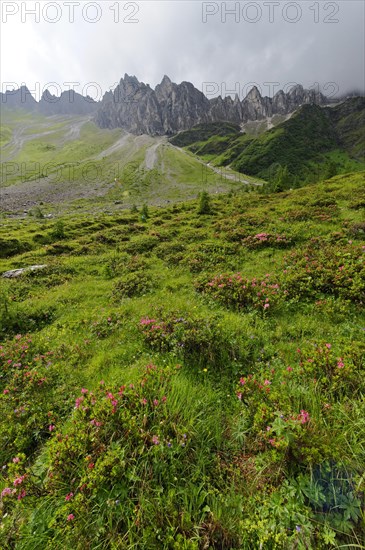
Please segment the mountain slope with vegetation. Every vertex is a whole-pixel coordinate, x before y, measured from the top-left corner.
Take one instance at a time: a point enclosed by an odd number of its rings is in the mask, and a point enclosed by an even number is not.
[[[44,266],[15,278],[2,278],[0,305],[0,547],[5,550],[63,550],[148,548],[158,550],[251,549],[286,550],[364,547],[365,393],[364,302],[365,172],[334,177],[328,181],[287,192],[264,195],[254,191],[209,196],[165,207],[151,207],[90,215],[86,210],[51,218],[29,216],[21,218],[2,217],[0,229],[1,272],[37,265]]]
[[[235,170],[270,181],[275,180],[279,167],[286,167],[288,174],[287,186],[310,181],[316,181],[341,173],[365,169],[364,143],[365,135],[365,98],[352,98],[334,107],[320,107],[316,105],[304,105],[286,121],[256,137],[236,132],[235,136],[227,130],[223,136],[210,136],[205,139],[202,127],[198,127],[197,135],[193,131],[183,132],[172,138],[171,143],[183,143],[191,151],[218,165],[229,165]]]

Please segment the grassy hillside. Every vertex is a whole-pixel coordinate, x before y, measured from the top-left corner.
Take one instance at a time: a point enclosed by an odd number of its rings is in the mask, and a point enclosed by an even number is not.
[[[240,131],[240,126],[230,123],[218,122],[216,123],[200,124],[189,130],[181,132],[169,140],[174,146],[182,147],[187,146],[197,142],[203,142],[215,137],[225,137],[238,134]]]
[[[211,196],[202,215],[197,200],[146,210],[93,214],[82,211],[53,218],[2,218],[0,229],[1,271],[36,265],[47,266],[13,279],[2,279],[0,305],[0,466],[0,548],[22,550],[147,549],[196,550],[200,549],[277,550],[364,548],[365,392],[364,304],[365,300],[364,241],[365,173],[357,173],[284,193],[264,195],[252,191]],[[176,149],[169,149],[164,161],[180,172]]]
[[[194,131],[181,133],[176,138],[193,152],[216,165],[229,165],[235,170],[253,176],[272,181],[276,178],[278,167],[286,167],[289,174],[288,187],[292,187],[299,183],[317,181],[336,174],[363,170],[365,166],[364,149],[365,114],[365,98],[353,98],[335,107],[324,108],[314,105],[304,105],[292,117],[273,128],[256,136],[247,133],[243,134],[228,132],[203,138],[203,131],[199,127],[197,133],[198,139],[194,141]]]
[[[217,190],[227,191],[236,184],[221,176],[208,167],[203,168],[199,160],[170,145],[166,139],[132,135],[120,130],[101,130],[87,117],[47,117],[5,110],[2,114],[1,140],[2,152],[1,185],[4,189],[0,207],[2,211],[29,210],[42,204],[57,204],[67,210],[73,201],[89,199],[110,205],[110,198],[129,207],[134,203],[155,202],[161,195],[162,186],[165,202],[196,197],[203,187],[213,192]]]

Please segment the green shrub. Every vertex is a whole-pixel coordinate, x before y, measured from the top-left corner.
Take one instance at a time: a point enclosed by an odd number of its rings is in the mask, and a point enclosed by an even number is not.
[[[203,191],[200,195],[200,199],[197,211],[198,216],[199,215],[208,215],[212,213],[212,209],[209,194],[205,191]]]
[[[169,313],[157,319],[145,317],[140,320],[139,327],[145,341],[151,348],[160,352],[169,352],[186,362],[193,370],[197,368],[211,368],[211,374],[224,374],[230,375],[238,369],[238,365],[245,361],[251,361],[259,343],[252,340],[248,336],[225,325],[224,320],[216,315],[201,317],[191,314]]]
[[[132,273],[128,273],[122,277],[114,284],[113,291],[113,299],[117,301],[122,298],[131,297],[135,297],[144,295],[152,291],[153,287],[153,282],[152,278],[150,274],[144,271],[137,271]]]
[[[29,242],[21,241],[17,239],[4,239],[0,238],[0,258],[5,258],[14,256],[28,251],[32,249],[32,247]]]
[[[129,253],[133,255],[140,254],[152,251],[155,246],[159,243],[159,239],[157,237],[150,235],[143,235],[136,237],[132,238],[129,242],[125,247],[125,250]]]

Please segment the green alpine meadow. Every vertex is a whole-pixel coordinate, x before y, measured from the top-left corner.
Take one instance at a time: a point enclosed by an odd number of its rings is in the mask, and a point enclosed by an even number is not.
[[[140,136],[100,127],[84,115],[72,118],[5,109],[0,133],[4,160],[0,236],[0,550],[294,550],[365,549],[365,214],[363,98],[354,98],[333,107],[305,105],[271,129],[252,135],[232,123],[213,122],[197,125],[172,137]],[[68,165],[74,169],[71,180],[59,175]]]

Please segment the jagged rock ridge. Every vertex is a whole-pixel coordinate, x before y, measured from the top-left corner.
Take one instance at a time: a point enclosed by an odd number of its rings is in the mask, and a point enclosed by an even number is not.
[[[80,115],[89,114],[95,112],[98,106],[98,103],[88,96],[85,97],[72,90],[65,91],[61,93],[60,97],[54,96],[47,89],[43,94],[38,106],[40,113],[47,115]]]
[[[114,91],[106,93],[102,100],[95,117],[96,123],[103,128],[123,128],[130,132],[138,134],[146,133],[153,135],[171,135],[201,123],[224,121],[238,124],[253,120],[258,120],[278,114],[288,114],[294,111],[303,104],[313,104],[322,105],[326,103],[326,98],[320,93],[313,90],[306,90],[300,85],[295,86],[287,94],[280,90],[273,98],[263,97],[255,86],[241,102],[237,95],[233,100],[230,96],[209,99],[189,82],[174,83],[165,75],[154,91],[150,86],[140,82],[136,77],[125,74]]]
[[[59,97],[51,94],[49,90],[45,90],[39,102],[36,101],[29,90],[26,86],[22,86],[17,90],[9,90],[4,93],[0,93],[0,105],[2,108],[15,109],[22,109],[33,112],[39,112],[47,116],[58,115],[83,115],[95,113],[99,104],[90,97],[85,97],[73,90],[63,91]]]
[[[320,93],[313,90],[306,90],[299,84],[286,93],[278,91],[273,98],[262,97],[257,87],[253,87],[242,102],[236,94],[234,100],[229,96],[209,99],[189,82],[173,83],[166,74],[154,90],[149,85],[139,81],[136,77],[125,74],[114,91],[107,92],[100,102],[95,102],[92,98],[83,96],[72,90],[62,92],[60,97],[53,96],[47,89],[43,94],[39,104],[33,97],[26,86],[22,86],[19,90],[0,93],[0,106],[11,108],[20,108],[48,115],[76,115],[95,114],[94,120],[100,128],[122,128],[134,134],[165,135],[172,135],[201,123],[218,122],[222,121],[240,124],[269,117],[278,114],[286,115],[294,111],[303,104],[313,104],[322,105],[326,103],[326,98]]]

